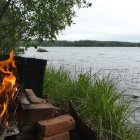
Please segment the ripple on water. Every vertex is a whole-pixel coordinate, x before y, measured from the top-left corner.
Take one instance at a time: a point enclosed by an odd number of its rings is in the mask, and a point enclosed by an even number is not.
[[[101,74],[111,74],[116,77],[118,76],[122,81],[120,85],[121,88],[130,90],[126,94],[136,95],[140,96],[140,50],[139,48],[123,47],[118,47],[120,48],[114,47],[99,47],[101,48],[95,47],[85,47],[80,48],[70,47],[47,47],[48,52],[50,53],[37,53],[35,49],[33,48],[29,48],[27,52],[26,50],[24,56],[29,57],[42,58],[44,59],[51,60],[51,65],[55,67],[58,67],[63,64],[65,66],[72,71],[75,71],[76,66],[79,72],[81,70],[89,71],[89,67],[90,69],[92,65],[94,69],[93,73],[94,72],[95,73],[100,71]],[[137,116],[140,118],[139,114],[139,112]]]

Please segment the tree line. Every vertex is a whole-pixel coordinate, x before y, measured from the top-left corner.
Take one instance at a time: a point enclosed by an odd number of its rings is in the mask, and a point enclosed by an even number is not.
[[[58,47],[56,46],[60,47],[58,46],[67,47],[140,47],[140,43],[125,42],[117,41],[101,41],[91,40],[87,40],[71,41],[65,41],[67,40],[60,41],[60,40],[52,42],[51,43],[47,41],[39,40],[33,40],[30,42],[31,43],[27,45],[32,46],[36,46],[34,47],[41,46],[54,46]],[[21,45],[21,47],[23,43],[22,41]]]

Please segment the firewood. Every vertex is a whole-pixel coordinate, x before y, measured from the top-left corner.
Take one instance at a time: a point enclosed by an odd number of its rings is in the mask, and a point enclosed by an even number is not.
[[[45,100],[36,96],[32,89],[25,89],[27,96],[29,99],[31,103],[36,104],[40,104],[45,103]]]

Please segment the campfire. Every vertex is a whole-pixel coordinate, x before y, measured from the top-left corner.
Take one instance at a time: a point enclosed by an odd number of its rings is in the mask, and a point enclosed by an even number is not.
[[[12,127],[12,124],[10,122],[11,120],[9,119],[14,118],[11,115],[11,114],[14,115],[15,111],[14,109],[12,113],[11,110],[13,107],[15,108],[17,101],[16,103],[16,98],[19,87],[19,85],[16,79],[17,71],[16,72],[16,67],[14,59],[14,53],[15,52],[11,51],[9,59],[1,61],[0,62],[0,124],[3,125],[4,125],[9,128],[10,127]]]
[[[75,129],[75,122],[73,118],[69,115],[63,115],[59,113],[59,109],[51,104],[46,102],[45,100],[41,98],[36,96],[39,90],[42,94],[43,75],[45,71],[45,68],[41,70],[37,63],[37,67],[35,70],[32,62],[36,61],[40,64],[41,61],[45,67],[47,61],[43,60],[29,58],[15,57],[22,62],[17,62],[14,56],[14,52],[12,50],[9,57],[10,58],[0,61],[0,140],[11,140],[13,135],[15,140],[39,140],[56,139],[56,138],[60,139],[69,140],[69,130]],[[26,65],[28,60],[31,65],[27,69],[23,67],[24,63],[24,58]],[[35,81],[34,77],[38,78]],[[16,66],[17,63],[20,66]],[[32,71],[32,66],[34,71]],[[40,77],[40,72],[42,72]]]

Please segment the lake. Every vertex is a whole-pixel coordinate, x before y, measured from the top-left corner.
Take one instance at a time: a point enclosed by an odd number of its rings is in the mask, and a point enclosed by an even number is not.
[[[47,66],[51,65],[57,68],[61,67],[59,66],[63,66],[65,67],[71,71],[75,72],[76,71],[88,71],[92,69],[94,73],[99,72],[106,75],[106,74],[110,73],[115,77],[119,78],[120,82],[121,80],[120,86],[128,90],[128,95],[129,93],[132,95],[140,96],[140,48],[136,47],[107,47],[44,47],[49,51],[47,52],[38,52],[33,48],[29,48],[28,51],[25,51],[25,56],[28,57],[33,57],[38,58],[45,59],[49,60]]]
[[[49,51],[47,52],[39,52],[34,48],[30,48],[26,51],[25,52],[24,56],[26,57],[30,57],[44,59],[48,60],[47,62],[47,66],[52,66],[58,69],[61,65],[62,66],[69,70],[73,73],[76,71],[76,72],[80,72],[81,70],[86,72],[92,69],[93,73],[97,73],[98,72],[102,75],[108,75],[109,73],[115,78],[120,81],[119,87],[128,91],[125,93],[128,95],[135,95],[140,97],[140,48],[136,47],[43,47]],[[135,114],[136,119],[140,121],[140,98],[136,99],[136,103],[135,107],[139,107]]]

